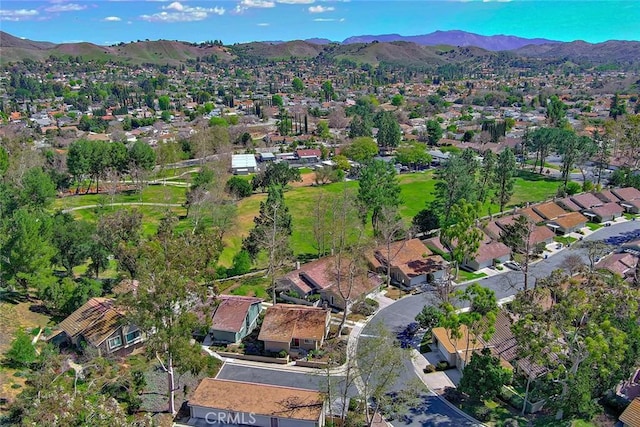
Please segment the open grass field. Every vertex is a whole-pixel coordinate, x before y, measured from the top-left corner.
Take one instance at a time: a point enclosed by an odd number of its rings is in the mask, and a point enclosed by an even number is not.
[[[313,173],[307,170],[303,170],[304,183],[292,185],[285,193],[285,200],[293,218],[292,249],[296,255],[315,254],[316,250],[313,241],[313,212],[316,201],[321,193],[330,198],[347,189],[356,193],[359,184],[355,181],[350,181],[319,186],[311,185]],[[72,209],[87,206],[93,207],[72,211],[76,217],[91,221],[95,220],[100,212],[119,208],[104,205],[112,203],[152,203],[182,205],[185,201],[185,188],[166,185],[151,185],[144,188],[142,194],[126,193],[113,196],[92,194],[72,196],[56,199],[53,209]],[[432,201],[435,184],[432,171],[427,172],[403,174],[398,177],[401,190],[402,205],[400,211],[402,217],[408,225],[414,216],[425,207],[426,203]],[[242,240],[253,226],[253,220],[259,211],[260,202],[266,199],[266,194],[255,194],[239,201],[235,226],[226,233],[224,240],[225,248],[220,258],[220,264],[226,267],[231,267],[233,257],[241,248]],[[520,171],[515,181],[514,195],[507,207],[548,199],[554,195],[559,185],[558,181],[526,171]],[[183,216],[187,213],[183,207],[151,206],[130,206],[142,212],[144,232],[147,236],[155,231],[159,220],[170,209],[179,216]],[[486,202],[480,214],[496,213],[498,209],[497,205]],[[186,229],[190,226],[189,219],[182,219],[179,227]]]

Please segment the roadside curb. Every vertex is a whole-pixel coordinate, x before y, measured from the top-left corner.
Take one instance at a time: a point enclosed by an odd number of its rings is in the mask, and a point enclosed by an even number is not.
[[[417,356],[421,356],[418,350],[412,348],[412,364],[414,368],[415,373],[421,381],[425,386],[431,395],[437,397],[440,401],[446,405],[451,409],[460,415],[476,425],[480,427],[488,427],[488,425],[484,424],[459,408],[454,405],[443,397],[430,388],[419,373],[421,368],[417,364]]]

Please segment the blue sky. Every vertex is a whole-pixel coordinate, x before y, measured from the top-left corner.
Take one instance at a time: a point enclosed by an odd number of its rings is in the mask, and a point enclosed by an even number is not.
[[[343,0],[146,0],[50,0],[46,1],[0,0],[0,29],[19,37],[58,43],[84,41],[100,44],[109,44],[148,39],[165,39],[197,42],[218,39],[226,44],[259,40],[288,40],[318,37],[340,41],[353,35],[398,33],[404,35],[426,34],[438,30],[458,29],[485,35],[504,34],[526,37],[540,37],[564,41],[581,40],[596,42],[611,40],[640,40],[640,0],[563,0]]]

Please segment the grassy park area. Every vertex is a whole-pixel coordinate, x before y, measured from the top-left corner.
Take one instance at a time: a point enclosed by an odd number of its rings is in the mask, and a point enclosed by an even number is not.
[[[110,204],[125,203],[130,208],[139,210],[143,215],[143,229],[145,234],[150,234],[156,231],[158,221],[164,216],[169,209],[182,218],[187,212],[183,206],[186,192],[184,187],[157,184],[146,186],[141,193],[129,192],[114,195],[102,194],[73,195],[56,199],[53,209],[70,209],[76,217],[94,222],[100,213],[121,208]],[[356,192],[358,187],[357,180],[319,186],[295,185],[286,191],[285,199],[293,218],[292,249],[296,255],[314,254],[316,250],[313,244],[313,212],[316,201],[321,193],[330,197],[339,193],[346,188]],[[401,192],[402,204],[399,212],[408,225],[414,216],[425,207],[426,203],[432,201],[435,183],[432,170],[425,173],[411,173],[398,176]],[[240,250],[242,240],[253,226],[253,219],[258,214],[260,203],[266,198],[266,194],[256,194],[241,200],[237,204],[236,225],[225,235],[225,247],[219,262],[226,267],[230,266],[234,255]],[[515,180],[514,194],[508,207],[548,199],[556,193],[560,181],[521,170]],[[497,205],[486,202],[480,214],[496,213],[498,209]],[[188,228],[190,224],[188,219],[181,218],[181,227]],[[303,170],[303,175],[313,174],[308,170]]]

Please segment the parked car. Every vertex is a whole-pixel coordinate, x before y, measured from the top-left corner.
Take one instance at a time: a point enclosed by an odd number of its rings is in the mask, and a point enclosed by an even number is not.
[[[504,266],[515,271],[522,271],[522,268],[519,263],[518,263],[514,261],[508,261],[504,263]]]

